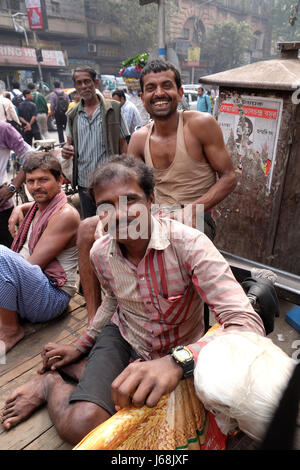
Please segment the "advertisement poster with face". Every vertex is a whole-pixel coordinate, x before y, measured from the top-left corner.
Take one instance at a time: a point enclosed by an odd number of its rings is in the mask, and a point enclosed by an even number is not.
[[[222,130],[225,142],[228,147],[233,150],[233,156],[236,161],[236,170],[241,173],[251,166],[254,167],[260,166],[265,175],[267,188],[270,190],[275,161],[276,150],[281,118],[282,100],[270,98],[251,96],[242,96],[239,103],[233,100],[221,101],[218,113],[218,122]]]

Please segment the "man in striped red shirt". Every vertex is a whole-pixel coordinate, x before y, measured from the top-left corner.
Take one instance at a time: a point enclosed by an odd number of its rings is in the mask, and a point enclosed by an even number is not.
[[[64,346],[52,344],[46,345],[43,352],[43,372],[47,369],[53,357],[61,356],[52,367],[52,371],[77,360],[91,350],[84,372],[77,386],[66,385],[59,374],[42,374],[40,379],[21,387],[16,397],[16,403],[20,395],[28,403],[26,412],[11,413],[4,421],[4,427],[8,429],[27,416],[33,396],[37,396],[36,390],[39,384],[39,405],[47,400],[50,414],[59,433],[67,442],[76,443],[90,431],[111,416],[115,411],[129,404],[155,406],[163,395],[174,390],[182,378],[191,377],[200,349],[214,338],[213,334],[204,339],[203,302],[207,303],[220,325],[217,336],[233,330],[245,330],[264,335],[265,331],[261,318],[253,309],[241,286],[235,279],[228,264],[211,242],[202,232],[167,218],[156,218],[151,215],[154,181],[152,170],[139,160],[123,155],[112,160],[96,170],[90,189],[95,199],[103,230],[102,235],[95,243],[91,251],[91,261],[105,294],[93,320],[74,345]]]

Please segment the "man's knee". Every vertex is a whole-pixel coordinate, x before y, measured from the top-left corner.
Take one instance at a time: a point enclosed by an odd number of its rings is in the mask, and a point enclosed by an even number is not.
[[[99,220],[100,219],[96,216],[88,218],[87,218],[81,221],[78,229],[77,236],[77,245],[79,249],[82,248],[86,248],[87,246],[91,246],[94,243],[95,239],[95,235],[97,224]]]
[[[60,436],[66,441],[74,445],[78,444],[86,435],[98,426],[110,418],[111,415],[102,408],[94,403],[82,401],[71,403],[70,415],[59,431]]]

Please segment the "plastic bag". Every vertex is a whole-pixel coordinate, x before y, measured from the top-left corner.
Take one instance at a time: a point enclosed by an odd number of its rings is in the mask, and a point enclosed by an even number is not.
[[[232,433],[237,427],[254,440],[261,440],[279,403],[281,396],[289,381],[295,366],[295,362],[269,339],[250,332],[229,332],[216,337],[202,349],[199,355],[194,374],[195,392],[206,408],[215,414],[216,422],[224,434]]]

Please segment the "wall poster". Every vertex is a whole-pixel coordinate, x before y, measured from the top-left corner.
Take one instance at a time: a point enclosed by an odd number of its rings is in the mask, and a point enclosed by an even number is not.
[[[280,127],[282,107],[282,99],[269,98],[254,96],[246,96],[242,95],[240,106],[235,98],[229,99],[221,102],[218,112],[218,122],[222,130],[225,142],[228,147],[238,158],[238,171],[243,172],[245,165],[249,166],[252,162],[260,165],[266,177],[266,183],[268,190],[270,190],[274,168],[278,136]]]

